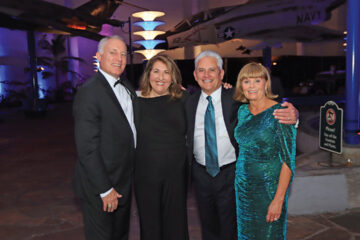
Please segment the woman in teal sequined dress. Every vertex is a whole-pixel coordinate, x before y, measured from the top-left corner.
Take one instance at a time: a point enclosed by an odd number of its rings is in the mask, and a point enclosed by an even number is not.
[[[257,63],[249,63],[242,68],[238,76],[234,99],[249,104],[242,104],[238,111],[238,122],[234,133],[239,146],[239,155],[236,165],[235,181],[238,239],[255,240],[275,240],[286,239],[287,200],[288,196],[288,188],[294,175],[295,164],[296,130],[294,126],[281,124],[273,117],[273,110],[281,108],[280,104],[273,100],[276,96],[271,93],[271,83],[269,74],[265,67]]]

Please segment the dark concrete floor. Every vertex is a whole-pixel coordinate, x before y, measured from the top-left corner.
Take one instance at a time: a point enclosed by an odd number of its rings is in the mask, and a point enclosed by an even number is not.
[[[73,137],[73,127],[71,111],[71,103],[54,105],[48,112],[46,118],[34,119],[25,118],[24,114],[17,110],[0,110],[0,240],[79,240],[84,239],[81,214],[78,203],[71,190],[71,182],[76,155]],[[344,212],[302,216],[288,216],[288,240],[360,240],[360,209],[350,209]],[[195,200],[191,191],[188,200],[189,228],[191,240],[200,240],[200,229]],[[131,235],[130,240],[139,240],[139,228],[136,208],[134,206],[131,212]]]

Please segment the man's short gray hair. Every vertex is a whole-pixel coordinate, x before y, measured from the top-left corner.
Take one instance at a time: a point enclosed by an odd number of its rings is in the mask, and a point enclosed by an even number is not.
[[[100,40],[98,44],[98,49],[97,51],[101,54],[103,54],[104,50],[104,47],[108,40],[113,39],[117,39],[121,41],[126,45],[124,39],[118,35],[113,35],[111,36],[105,37]]]
[[[223,61],[221,57],[217,52],[209,50],[208,50],[201,52],[195,59],[195,68],[196,70],[199,60],[205,57],[214,57],[216,59],[219,69],[223,69]]]

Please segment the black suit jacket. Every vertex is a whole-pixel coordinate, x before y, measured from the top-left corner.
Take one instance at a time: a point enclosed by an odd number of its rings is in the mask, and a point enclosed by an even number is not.
[[[239,107],[242,103],[233,100],[234,89],[228,89],[222,88],[221,96],[222,108],[223,115],[227,131],[231,142],[235,149],[237,156],[238,154],[238,145],[234,137],[234,129],[237,123],[237,112]],[[187,134],[188,154],[188,158],[190,161],[190,165],[194,157],[193,153],[194,143],[194,132],[196,112],[201,92],[202,91],[198,91],[189,97],[186,104],[187,124]]]
[[[74,185],[74,190],[80,198],[92,201],[99,201],[99,194],[107,191],[112,187],[119,193],[123,195],[119,200],[119,205],[130,197],[131,181],[133,166],[133,159],[135,150],[133,134],[124,112],[111,87],[103,75],[99,72],[87,81],[78,91],[75,97],[73,109],[75,124],[75,139],[78,155],[78,160],[75,168]],[[128,87],[135,98],[135,94],[129,83],[126,79],[123,84]],[[136,112],[134,112],[134,117],[136,116]]]

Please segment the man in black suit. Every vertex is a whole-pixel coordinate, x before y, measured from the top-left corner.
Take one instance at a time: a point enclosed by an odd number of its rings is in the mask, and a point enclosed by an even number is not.
[[[223,88],[222,83],[224,72],[222,65],[223,61],[218,53],[211,51],[205,51],[196,56],[195,63],[194,77],[202,90],[190,96],[186,104],[187,122],[188,130],[187,134],[189,158],[192,162],[192,177],[194,184],[202,229],[202,240],[233,240],[237,239],[236,228],[236,213],[234,183],[235,171],[235,163],[238,151],[238,147],[234,137],[234,130],[237,120],[237,113],[240,103],[233,100],[233,90]],[[205,122],[204,118],[210,101],[212,101],[214,112],[215,120],[217,152],[218,172],[214,174],[208,172],[206,165],[207,163],[206,143]],[[288,108],[276,113],[275,117],[279,119],[281,123],[294,124],[297,118],[297,111],[290,103],[284,103]],[[207,96],[211,96],[210,100]]]
[[[81,200],[82,206],[86,239],[103,240],[128,240],[131,194],[131,182],[136,139],[136,131],[134,123],[134,115],[132,99],[134,93],[127,80],[119,77],[125,69],[127,56],[126,43],[118,36],[111,36],[103,39],[99,42],[97,56],[100,66],[100,71],[87,81],[78,91],[75,98],[73,108],[75,127],[75,138],[78,155],[78,159],[75,170],[74,183],[74,190]]]

